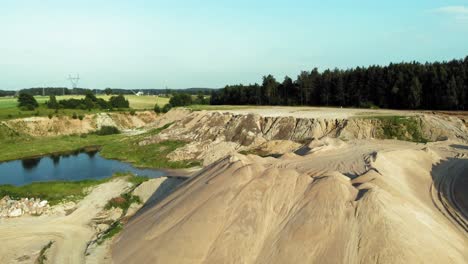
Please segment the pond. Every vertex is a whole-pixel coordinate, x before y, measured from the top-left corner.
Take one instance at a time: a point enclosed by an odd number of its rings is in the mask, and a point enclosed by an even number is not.
[[[139,176],[147,176],[153,178],[168,175],[166,171],[154,169],[145,169],[137,168],[128,163],[116,160],[105,159],[96,151],[91,152],[80,152],[68,155],[53,155],[36,158],[17,160],[0,163],[0,184],[9,184],[18,186],[28,184],[34,182],[57,181],[75,181],[89,179],[100,179],[112,176],[115,172],[130,172]]]

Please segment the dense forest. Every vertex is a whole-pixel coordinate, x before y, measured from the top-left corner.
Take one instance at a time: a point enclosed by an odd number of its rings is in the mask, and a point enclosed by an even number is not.
[[[444,109],[457,110],[468,109],[468,56],[463,60],[454,60],[447,62],[440,62],[420,64],[416,62],[391,64],[385,67],[380,66],[360,67],[344,70],[336,69],[319,72],[316,68],[309,72],[303,70],[294,81],[287,75],[281,83],[271,75],[264,76],[262,84],[241,85],[230,85],[218,91],[213,91],[210,104],[253,105],[301,105],[324,106],[363,107],[374,107],[400,109]]]

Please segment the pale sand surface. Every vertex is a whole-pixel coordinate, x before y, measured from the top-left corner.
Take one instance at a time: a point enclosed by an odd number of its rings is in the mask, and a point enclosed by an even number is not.
[[[272,117],[289,116],[299,118],[313,118],[336,119],[347,119],[352,117],[365,116],[392,116],[390,115],[407,116],[414,115],[418,113],[417,111],[394,110],[378,109],[368,109],[346,108],[316,107],[285,107],[281,106],[271,107],[272,106],[265,107],[261,106],[259,107],[255,107],[243,109],[219,110],[216,112],[227,112],[235,114],[247,114],[252,113],[267,117]]]
[[[455,188],[466,181],[468,165],[468,146],[445,142],[421,144],[387,140],[355,140],[344,142],[338,139],[324,139],[313,142],[297,154],[289,153],[277,159],[236,154],[211,165],[189,180],[168,197],[131,220],[113,245],[112,254],[115,263],[468,263],[468,242],[466,220],[463,216],[466,204],[466,189]]]

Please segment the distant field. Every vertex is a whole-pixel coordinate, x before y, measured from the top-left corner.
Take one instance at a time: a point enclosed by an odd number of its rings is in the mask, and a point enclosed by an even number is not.
[[[153,109],[156,103],[162,106],[169,102],[169,98],[158,97],[154,96],[146,96],[126,95],[125,97],[129,100],[131,108],[138,109]],[[17,103],[16,98],[8,97],[0,97],[0,109],[16,107]],[[61,100],[73,98],[79,99],[85,97],[78,95],[67,95],[63,96],[57,96],[57,100]],[[49,98],[48,96],[35,96],[36,100],[40,103],[46,102]],[[103,98],[107,101],[111,96],[104,95],[98,95],[97,98]]]
[[[52,113],[56,110],[48,109],[43,105],[49,98],[48,96],[35,96],[36,99],[41,106],[35,111],[21,111],[17,106],[17,99],[12,97],[0,97],[0,119],[20,118],[35,115],[37,111],[39,116],[46,116],[50,113]],[[131,108],[139,110],[149,110],[153,109],[156,103],[162,107],[169,102],[169,98],[158,97],[154,96],[146,96],[126,95],[125,97],[129,100]],[[70,115],[73,113],[82,114],[91,113],[87,110],[69,109],[61,109],[59,113],[66,115]],[[73,98],[79,99],[85,96],[73,95],[66,95],[64,96],[57,96],[57,100],[61,100]],[[111,96],[100,95],[99,98],[103,98],[107,101]],[[90,112],[99,112],[99,110],[93,110]]]

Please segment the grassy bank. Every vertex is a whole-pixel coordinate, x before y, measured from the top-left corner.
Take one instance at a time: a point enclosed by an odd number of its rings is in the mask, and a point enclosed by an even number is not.
[[[73,152],[74,151],[89,146],[103,146],[125,137],[124,135],[115,135],[101,136],[90,134],[89,135],[83,136],[76,135],[52,137],[45,137],[37,138],[20,135],[6,139],[0,140],[0,144],[2,147],[2,151],[0,151],[0,161],[5,161],[19,159],[29,157],[41,156],[49,154]]]
[[[7,195],[14,199],[18,199],[28,197],[39,198],[43,200],[47,200],[52,205],[58,204],[62,201],[78,201],[88,194],[85,192],[90,188],[112,180],[118,177],[126,177],[128,181],[134,184],[135,186],[148,179],[145,177],[139,177],[127,174],[117,174],[112,177],[99,180],[86,180],[70,182],[71,181],[65,181],[43,182],[34,183],[22,186],[0,185],[0,197]]]
[[[103,157],[111,159],[116,159],[129,162],[138,167],[157,168],[164,168],[177,169],[194,167],[200,164],[198,161],[170,161],[166,158],[168,154],[178,148],[184,146],[187,142],[177,141],[166,141],[140,146],[139,144],[144,138],[158,134],[169,126],[169,125],[149,131],[143,134],[135,136],[129,136],[122,134],[100,136],[95,134],[75,135],[52,137],[43,137],[39,138],[22,135],[18,135],[6,128],[2,131],[0,126],[0,144],[2,147],[0,154],[0,162],[4,161],[55,154],[72,152],[90,146],[99,146]],[[2,132],[6,136],[2,138]]]
[[[379,124],[378,129],[378,137],[382,139],[396,139],[405,141],[409,141],[421,143],[427,143],[428,141],[424,136],[421,128],[420,121],[417,117],[399,116],[379,116],[377,117],[369,117],[368,119],[376,120]]]
[[[164,168],[177,169],[188,168],[201,165],[199,161],[170,161],[167,157],[167,155],[178,148],[182,147],[187,143],[180,141],[165,141],[141,146],[138,144],[145,135],[125,138],[104,146],[100,152],[103,157],[111,159],[116,159],[132,163],[135,166],[151,168]],[[157,133],[154,130],[152,133]]]

